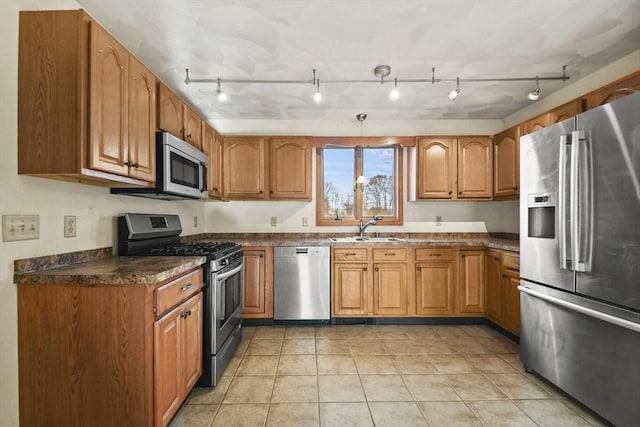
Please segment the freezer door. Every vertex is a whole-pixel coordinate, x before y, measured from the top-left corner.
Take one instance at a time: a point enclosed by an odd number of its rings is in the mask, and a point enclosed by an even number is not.
[[[572,270],[568,203],[569,195],[569,186],[571,135],[574,128],[574,120],[570,119],[555,125],[521,137],[520,184],[520,245],[521,277],[539,283],[572,291],[574,287],[574,274]]]
[[[579,115],[577,119],[577,135],[581,138],[578,156],[580,164],[578,177],[577,230],[576,252],[584,263],[583,272],[577,272],[576,291],[581,294],[640,311],[640,92]]]

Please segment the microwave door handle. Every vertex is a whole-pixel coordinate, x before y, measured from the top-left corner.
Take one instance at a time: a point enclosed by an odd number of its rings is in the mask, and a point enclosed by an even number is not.
[[[572,211],[571,215],[573,264],[576,272],[591,272],[592,247],[593,237],[592,232],[593,186],[591,158],[589,146],[585,131],[577,130],[572,133],[572,167],[571,171],[572,187]]]
[[[567,236],[567,233],[570,233],[571,228],[567,226],[567,205],[566,201],[567,193],[567,151],[571,146],[571,140],[570,135],[560,135],[559,162],[559,175],[558,198],[557,202],[558,210],[558,238],[560,265],[560,269],[571,270],[571,254],[567,244],[571,242],[571,235]]]

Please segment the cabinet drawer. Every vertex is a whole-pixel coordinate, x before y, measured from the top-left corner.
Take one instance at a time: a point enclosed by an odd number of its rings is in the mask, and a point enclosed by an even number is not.
[[[517,255],[510,253],[503,252],[502,259],[504,269],[505,268],[519,271],[519,255]]]
[[[169,309],[184,300],[200,291],[202,287],[202,269],[200,268],[167,283],[156,289],[155,293],[156,305],[155,303],[156,317],[160,316]]]
[[[449,248],[417,248],[416,251],[416,261],[434,261],[447,260],[445,261],[453,260],[454,256],[454,250]]]
[[[405,261],[407,258],[407,248],[373,248],[373,261]]]
[[[334,261],[367,261],[367,248],[334,248]]]

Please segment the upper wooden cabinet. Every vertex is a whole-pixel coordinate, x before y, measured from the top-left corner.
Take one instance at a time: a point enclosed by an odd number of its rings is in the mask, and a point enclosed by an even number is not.
[[[592,109],[628,95],[640,90],[640,70],[611,83],[611,84],[585,95],[586,104],[586,109]]]
[[[270,139],[269,144],[270,151],[269,184],[270,188],[269,197],[273,199],[311,200],[311,153],[312,149],[309,139],[297,137],[278,137]]]
[[[223,137],[222,147],[223,153],[223,197],[227,199],[250,200],[311,200],[311,146],[309,138],[299,137],[279,137],[269,138],[248,136]]]
[[[530,119],[521,124],[521,131],[522,135],[524,135],[537,131],[546,127],[549,125],[549,117],[548,113],[545,113]]]
[[[222,137],[210,126],[206,123],[203,122],[202,129],[202,137],[203,151],[207,154],[209,163],[208,168],[208,190],[209,198],[218,199],[222,198]]]
[[[519,126],[515,126],[500,133],[494,136],[494,198],[513,198],[519,196]]]
[[[572,101],[565,104],[559,106],[553,109],[548,112],[548,117],[547,121],[549,126],[574,117],[583,111],[581,99],[577,99]]]
[[[170,133],[179,138],[184,140],[200,150],[204,149],[202,142],[202,119],[190,108],[174,93],[164,84],[158,83],[158,128],[162,130]]]
[[[229,199],[252,199],[256,200],[265,199],[265,193],[266,143],[266,139],[262,137],[235,136],[223,138],[223,197]]]
[[[155,77],[97,23],[81,10],[69,11],[24,11],[20,13],[18,90],[18,173],[105,185],[123,186],[152,186],[155,179],[154,153],[155,135],[149,139],[151,126],[155,129],[155,90]]]
[[[477,137],[418,137],[415,149],[415,175],[409,178],[415,180],[414,193],[409,196],[419,199],[491,199],[493,195],[493,152],[492,141],[490,137],[481,136]]]

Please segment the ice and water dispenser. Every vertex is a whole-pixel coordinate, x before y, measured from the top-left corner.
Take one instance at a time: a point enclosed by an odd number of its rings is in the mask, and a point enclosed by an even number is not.
[[[556,203],[555,193],[538,193],[536,194],[529,194],[527,199],[528,215],[528,237],[555,239]]]

